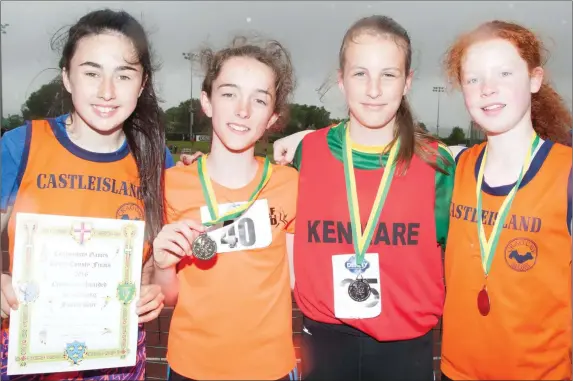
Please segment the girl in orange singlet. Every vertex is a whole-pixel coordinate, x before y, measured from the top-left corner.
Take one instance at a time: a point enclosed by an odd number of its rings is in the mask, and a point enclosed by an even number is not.
[[[154,280],[163,287],[167,305],[175,305],[170,325],[167,358],[171,368],[169,381],[213,380],[293,380],[297,378],[296,360],[292,334],[291,266],[293,233],[296,210],[298,175],[295,169],[271,164],[269,159],[255,156],[255,143],[271,128],[275,129],[287,121],[288,102],[294,86],[293,71],[289,53],[277,42],[251,44],[238,37],[230,47],[218,51],[204,50],[200,56],[206,70],[201,93],[201,108],[212,121],[213,136],[209,154],[201,157],[195,165],[166,170],[165,191],[168,224],[163,227],[153,244]],[[199,232],[209,232],[197,238]]]
[[[139,22],[125,11],[99,10],[85,15],[68,31],[59,64],[63,82],[62,93],[71,98],[72,112],[57,117],[31,121],[6,133],[2,138],[1,225],[3,231],[7,226],[10,246],[10,272],[12,266],[16,216],[20,213],[31,213],[85,217],[145,220],[148,243],[159,232],[163,224],[162,180],[164,166],[172,165],[172,159],[165,147],[165,133],[160,120],[159,108],[153,85],[153,70],[147,36]],[[18,342],[9,342],[8,330],[10,313],[17,313],[19,302],[14,290],[12,276],[6,273],[1,275],[1,308],[2,324],[0,353],[1,359],[0,379],[4,381],[91,380],[143,380],[145,376],[146,353],[143,323],[155,319],[163,307],[163,294],[158,286],[149,284],[151,261],[144,262],[141,290],[137,308],[140,326],[134,366],[45,374],[7,375],[8,347],[17,348]],[[39,341],[36,335],[28,341],[32,343]],[[34,350],[31,355],[43,355]],[[84,348],[90,348],[89,342]]]
[[[448,51],[446,65],[450,80],[461,87],[467,108],[473,119],[486,133],[487,141],[461,152],[458,156],[450,214],[450,227],[445,258],[445,272],[447,292],[443,321],[442,379],[463,380],[571,380],[571,181],[572,151],[569,146],[572,118],[562,99],[549,85],[543,67],[542,43],[530,30],[512,23],[493,20],[459,38]]]

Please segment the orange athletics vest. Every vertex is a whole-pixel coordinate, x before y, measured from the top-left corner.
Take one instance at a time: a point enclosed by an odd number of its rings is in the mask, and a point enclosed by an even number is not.
[[[572,148],[546,141],[539,149],[513,201],[501,234],[487,281],[491,310],[487,316],[482,316],[478,310],[477,297],[484,284],[484,279],[476,221],[476,178],[483,155],[484,144],[472,147],[461,154],[456,171],[454,192],[452,198],[448,244],[445,257],[446,297],[443,319],[442,372],[453,380],[571,380],[572,315],[571,294],[571,237],[568,230],[567,215],[567,191],[572,162]],[[484,184],[482,196],[483,210],[482,218],[486,235],[489,239],[498,211],[511,186],[492,188]]]
[[[117,153],[95,153],[84,150],[71,142],[65,131],[58,127],[56,119],[32,121],[27,127],[26,143],[20,169],[19,187],[8,228],[9,239],[10,271],[12,270],[15,227],[16,216],[18,212],[104,218],[144,220],[143,205],[140,194],[138,170],[134,159],[127,148]]]
[[[178,265],[179,291],[177,303],[174,309],[169,331],[167,357],[171,369],[179,375],[196,380],[276,380],[285,377],[297,365],[292,333],[292,304],[286,243],[286,233],[294,233],[297,194],[298,174],[293,168],[274,165],[272,175],[257,200],[267,200],[272,239],[269,247],[220,253],[210,261],[198,261],[192,257],[185,257]],[[185,219],[201,220],[200,208],[206,204],[199,178],[198,165],[194,164],[183,168],[173,167],[166,171],[165,190],[168,222],[172,223]],[[247,201],[263,176],[263,159],[257,157],[259,164],[257,175],[248,185],[237,189],[230,189],[212,181],[213,190],[219,205]],[[241,225],[237,225],[237,235],[241,235]]]

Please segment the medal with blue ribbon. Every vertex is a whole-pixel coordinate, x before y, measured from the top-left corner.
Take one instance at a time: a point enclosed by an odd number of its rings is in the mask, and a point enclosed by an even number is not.
[[[502,230],[512,203],[522,181],[524,175],[530,167],[533,155],[540,141],[539,137],[535,132],[531,140],[530,148],[528,149],[524,164],[517,180],[514,186],[504,200],[500,208],[489,238],[489,240],[486,236],[483,223],[482,212],[482,188],[485,166],[488,150],[487,143],[484,150],[484,154],[479,169],[476,186],[477,210],[477,222],[478,236],[482,265],[485,276],[485,284],[478,294],[477,300],[478,310],[483,317],[489,314],[491,306],[489,295],[487,288],[487,279]]]
[[[399,148],[399,139],[391,147],[388,158],[365,229],[362,230],[353,161],[353,154],[350,139],[350,132],[348,126],[345,126],[346,131],[343,140],[342,149],[347,198],[352,230],[353,243],[355,254],[355,263],[358,268],[362,268],[366,252],[371,242],[373,234],[382,210],[394,175],[397,155]],[[361,271],[359,271],[356,280],[349,285],[348,292],[350,297],[357,302],[361,302],[367,300],[371,292],[369,284],[362,279]]]

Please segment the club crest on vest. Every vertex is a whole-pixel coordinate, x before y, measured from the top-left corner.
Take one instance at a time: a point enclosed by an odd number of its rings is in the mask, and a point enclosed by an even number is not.
[[[538,255],[538,249],[535,242],[527,238],[516,238],[509,241],[504,250],[505,261],[509,267],[518,272],[525,272],[533,268],[536,263]]]
[[[144,216],[142,208],[138,205],[134,203],[125,203],[118,208],[116,214],[116,219],[131,220],[143,220]]]

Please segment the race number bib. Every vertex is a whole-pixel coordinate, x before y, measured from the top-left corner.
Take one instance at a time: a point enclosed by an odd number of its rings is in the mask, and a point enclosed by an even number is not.
[[[268,247],[272,241],[272,233],[270,221],[268,203],[266,199],[262,199],[254,202],[239,218],[208,228],[207,235],[217,243],[217,253],[221,253],[250,250]],[[246,203],[246,202],[219,204],[219,213],[223,214],[232,209]],[[202,222],[211,220],[207,205],[200,208]]]
[[[381,290],[379,264],[379,259],[378,254],[367,253],[361,267],[357,267],[354,254],[349,254],[333,255],[332,260],[333,270],[334,310],[336,318],[353,319],[372,318],[380,315],[382,308]],[[370,286],[370,295],[366,300],[359,302],[352,299],[349,294],[349,287],[353,282],[357,280],[359,273],[362,277],[362,280]]]

